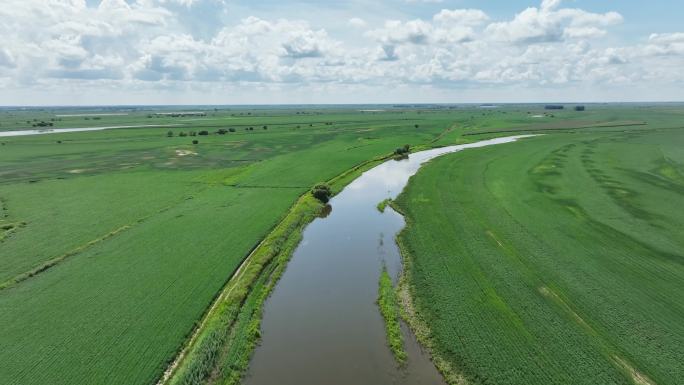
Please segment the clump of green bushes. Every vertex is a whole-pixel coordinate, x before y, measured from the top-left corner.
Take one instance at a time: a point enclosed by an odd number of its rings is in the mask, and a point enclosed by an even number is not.
[[[395,149],[394,154],[394,159],[399,160],[408,158],[408,155],[410,151],[410,146],[407,144],[403,146]]]
[[[315,185],[311,192],[314,197],[323,203],[327,203],[331,197],[332,193],[330,186],[324,183],[317,183],[319,184]]]

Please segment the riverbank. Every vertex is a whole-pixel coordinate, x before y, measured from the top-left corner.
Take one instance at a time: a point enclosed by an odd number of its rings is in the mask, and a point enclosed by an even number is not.
[[[544,136],[501,149],[490,148],[459,153],[434,160],[413,177],[393,206],[404,213],[407,226],[397,237],[404,257],[403,297],[409,321],[450,383],[477,383],[500,382],[517,385],[560,383],[590,384],[603,383],[676,384],[683,367],[679,361],[668,359],[682,354],[680,342],[682,310],[676,299],[682,290],[682,269],[677,257],[683,237],[677,230],[684,219],[676,207],[681,201],[681,158],[672,157],[684,137],[680,130],[647,131]]]
[[[315,199],[307,192],[298,199],[279,224],[248,256],[213,303],[176,358],[168,367],[159,381],[158,385],[196,385],[210,383],[235,384],[239,382],[249,363],[249,358],[260,337],[260,323],[263,303],[278,281],[301,238],[303,228],[324,211],[325,206]],[[388,154],[361,163],[328,181],[333,194],[337,194],[348,184],[364,172],[389,159],[392,155]]]
[[[250,355],[260,337],[262,308],[265,301],[274,288],[302,237],[302,230],[320,213],[323,206],[307,193],[302,196],[272,233],[255,250],[247,259],[237,276],[231,280],[191,337],[189,343],[174,363],[170,365],[160,384],[182,385],[214,383],[231,384],[238,383],[250,361]],[[395,196],[399,193],[410,176],[419,168],[423,161],[439,155],[460,149],[508,142],[516,138],[503,138],[455,147],[439,148],[412,155],[412,161],[385,163],[391,154],[359,164],[329,181],[333,192],[338,193],[351,182],[370,188],[358,179],[360,174],[372,179],[374,174],[369,175],[363,174],[371,169],[376,173],[395,168],[401,178],[395,181],[380,177],[376,182],[390,182]],[[352,188],[363,195],[363,200],[369,200],[372,215],[378,215],[376,198],[386,194],[387,188],[378,186],[372,193]],[[332,231],[330,243],[341,237],[338,232]],[[377,307],[369,312],[370,317],[378,317]],[[396,230],[386,231],[398,231],[404,223],[393,222],[392,227],[397,226]],[[379,345],[380,350],[387,344],[383,332],[380,337],[386,342]],[[377,292],[377,277],[371,282]],[[354,203],[350,202],[354,210],[362,209]],[[352,239],[361,236],[363,227],[359,227],[360,235],[354,235]],[[368,270],[369,266],[359,267],[361,271]],[[398,273],[399,267],[393,266],[394,270]],[[424,365],[420,371],[429,370]],[[397,250],[397,264],[400,258]],[[369,250],[376,250],[375,245]]]
[[[399,319],[400,311],[398,299],[392,280],[388,272],[386,267],[383,267],[380,277],[378,291],[378,306],[384,320],[388,344],[394,356],[399,364],[404,364],[407,358],[407,354],[404,348],[404,342]]]

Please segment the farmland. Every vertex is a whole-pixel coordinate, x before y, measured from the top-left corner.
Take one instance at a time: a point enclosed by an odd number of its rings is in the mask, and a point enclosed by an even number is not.
[[[529,139],[513,144],[447,155],[424,166],[394,203],[406,215],[408,224],[398,238],[405,257],[407,279],[417,313],[417,323],[430,327],[424,342],[447,364],[441,368],[452,378],[463,378],[472,384],[679,384],[684,376],[684,304],[681,293],[684,289],[684,217],[681,206],[684,190],[684,130],[677,116],[654,116],[654,127],[634,126],[628,129],[595,128],[565,131]]]
[[[684,115],[678,106],[595,106],[585,113],[562,111],[539,119],[531,116],[545,113],[540,106],[512,106],[486,111],[473,106],[383,106],[379,111],[363,112],[357,107],[220,108],[214,107],[143,107],[0,109],[0,132],[37,129],[49,121],[51,129],[126,126],[140,127],[0,138],[0,363],[0,384],[152,384],[159,380],[203,320],[207,320],[169,382],[175,384],[238,383],[257,337],[261,305],[282,272],[302,228],[322,207],[305,193],[316,183],[327,180],[336,193],[360,173],[407,143],[415,150],[522,132],[551,134],[499,149],[480,149],[438,160],[415,179],[400,204],[413,223],[404,240],[415,262],[410,270],[417,303],[434,329],[436,342],[453,338],[452,322],[471,322],[472,329],[461,329],[474,344],[444,348],[455,362],[467,357],[487,369],[462,367],[471,378],[498,383],[501,375],[516,381],[564,378],[581,357],[583,374],[624,384],[624,365],[631,365],[658,383],[670,383],[682,371],[675,359],[682,354],[681,303],[674,303],[681,278],[681,226],[676,209],[682,183],[679,122]],[[524,320],[498,319],[516,325],[538,322],[538,328],[522,336],[515,333],[487,336],[501,341],[479,339],[478,323],[462,314],[436,314],[426,303],[447,307],[459,296],[451,278],[420,257],[427,244],[440,247],[439,255],[467,255],[463,248],[489,250],[489,259],[502,258],[491,242],[492,236],[519,253],[521,260],[495,266],[498,279],[491,285],[503,285],[516,295],[513,309],[539,307],[541,313]],[[528,377],[512,375],[496,365],[507,361],[487,359],[495,347],[503,354],[513,351],[537,357],[548,368]],[[558,232],[544,244],[533,242],[541,235],[513,237],[515,221],[534,222],[526,231],[539,232],[551,211],[582,240],[580,247]],[[467,242],[443,242],[459,238],[452,231],[463,209],[478,213],[482,206],[493,221],[489,238],[478,238],[481,228],[471,227]],[[535,343],[518,344],[522,337],[560,342],[554,351],[542,351]],[[592,260],[587,250],[600,243],[604,258]],[[435,184],[446,187],[433,206],[421,197],[440,193]],[[495,191],[502,206],[484,206],[491,193]],[[433,231],[432,217],[454,225]],[[251,251],[253,256],[234,279],[230,279]],[[449,160],[473,157],[467,168]],[[585,321],[577,328],[568,308]],[[221,295],[219,304],[204,318],[212,302]],[[557,175],[560,162],[570,179]],[[574,143],[567,152],[551,152]],[[502,159],[481,171],[492,158]],[[503,174],[518,182],[512,188]],[[653,358],[661,345],[664,357]],[[570,340],[578,349],[564,349]],[[492,306],[506,305],[506,297]],[[557,251],[576,250],[571,256]],[[480,178],[494,174],[493,182]],[[443,183],[442,179],[467,183]],[[662,314],[657,320],[647,314]]]
[[[300,196],[318,181],[328,180],[365,161],[389,153],[399,145],[430,142],[454,122],[449,112],[401,110],[367,115],[352,109],[314,110],[207,110],[207,117],[156,117],[152,111],[130,112],[126,115],[98,116],[98,120],[81,116],[102,111],[9,109],[0,112],[0,126],[4,131],[33,129],[31,122],[55,119],[53,128],[149,124],[148,120],[173,127],[148,127],[30,136],[4,137],[0,140],[0,196],[2,204],[2,242],[0,246],[0,326],[1,355],[0,382],[7,384],[53,383],[148,384],[159,378],[210,304],[247,254],[268,234]],[[216,133],[221,128],[236,130],[222,135]]]

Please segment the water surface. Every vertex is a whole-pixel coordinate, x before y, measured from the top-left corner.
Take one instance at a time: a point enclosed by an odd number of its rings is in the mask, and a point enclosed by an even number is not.
[[[62,133],[78,132],[97,131],[112,129],[129,128],[139,128],[162,127],[167,127],[178,126],[178,124],[169,124],[167,125],[130,125],[110,126],[92,127],[70,128],[45,128],[25,130],[20,130],[0,131],[0,137],[10,137],[21,136],[38,135]]]
[[[388,161],[364,173],[330,201],[332,211],[328,216],[314,220],[304,231],[302,240],[271,296],[265,304],[262,326],[262,340],[255,352],[243,383],[247,385],[324,385],[445,384],[433,364],[407,328],[402,326],[409,360],[404,368],[399,368],[387,345],[383,321],[376,304],[379,276],[384,263],[395,280],[401,269],[401,257],[393,237],[404,227],[404,218],[389,207],[381,214],[375,206],[385,198],[395,198],[424,162],[440,155],[465,149],[510,142],[525,136],[515,136],[418,152],[401,161]]]

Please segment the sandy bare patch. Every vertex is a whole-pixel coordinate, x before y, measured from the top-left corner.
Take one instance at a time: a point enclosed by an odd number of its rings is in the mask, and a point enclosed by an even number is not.
[[[192,156],[197,155],[197,153],[193,151],[189,150],[175,150],[176,155],[180,157],[188,156]]]

